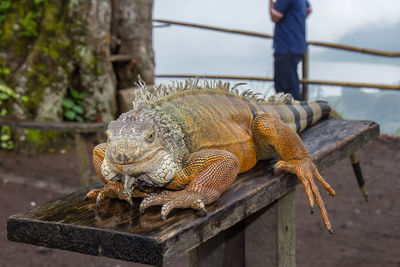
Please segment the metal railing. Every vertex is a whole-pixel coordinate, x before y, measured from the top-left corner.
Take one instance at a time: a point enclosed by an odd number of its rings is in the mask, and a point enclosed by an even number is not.
[[[361,88],[359,87],[368,88],[372,88],[390,90],[400,90],[400,85],[380,84],[372,83],[349,82],[314,80],[310,80],[308,76],[309,64],[309,57],[308,48],[304,56],[302,67],[302,78],[301,82],[303,85],[303,99],[308,99],[308,85],[313,84],[333,86],[343,86]],[[245,35],[254,37],[272,39],[273,35],[241,30],[197,24],[170,20],[158,19],[153,19],[153,22],[161,23],[165,25],[174,25],[215,31],[236,34]],[[372,55],[394,58],[400,57],[400,52],[389,52],[351,46],[317,41],[307,41],[308,45],[319,46],[329,48],[342,50]],[[230,76],[222,75],[212,75],[190,74],[156,74],[155,77],[160,78],[184,78],[197,77],[215,79],[241,80],[264,81],[273,81],[273,78],[267,77]]]

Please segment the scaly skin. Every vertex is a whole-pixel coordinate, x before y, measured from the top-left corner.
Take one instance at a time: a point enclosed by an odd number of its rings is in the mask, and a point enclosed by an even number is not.
[[[144,102],[142,106],[138,105],[109,125],[107,144],[100,144],[94,150],[93,162],[99,178],[106,184],[104,188],[93,190],[88,193],[88,198],[97,199],[98,204],[106,197],[118,198],[130,202],[132,197],[145,197],[140,206],[141,213],[151,206],[162,205],[161,213],[164,220],[174,208],[190,208],[205,211],[205,205],[212,203],[227,190],[239,173],[247,171],[254,167],[258,160],[268,159],[276,154],[281,160],[276,165],[276,169],[296,174],[303,184],[311,210],[314,206],[314,197],[320,209],[326,228],[332,232],[326,209],[314,180],[317,180],[333,197],[336,193],[322,178],[297,133],[324,118],[338,116],[327,103],[318,102],[300,103],[296,102],[285,104],[283,99],[271,103],[254,101],[223,90],[191,90],[175,93],[157,100]],[[155,188],[164,188],[162,193],[152,193]],[[144,191],[142,186],[151,188]]]

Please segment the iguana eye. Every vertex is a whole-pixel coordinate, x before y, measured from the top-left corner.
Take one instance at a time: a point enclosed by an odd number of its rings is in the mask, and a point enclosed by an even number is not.
[[[145,140],[147,143],[151,143],[153,142],[155,138],[155,134],[154,131],[152,131],[146,136]]]

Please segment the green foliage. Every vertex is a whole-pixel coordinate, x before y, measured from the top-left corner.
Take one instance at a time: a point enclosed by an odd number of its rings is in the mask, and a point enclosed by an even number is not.
[[[12,150],[14,147],[14,143],[12,139],[12,134],[11,127],[7,126],[2,126],[0,132],[0,146],[5,149]]]
[[[6,76],[10,74],[10,69],[7,67],[0,67],[0,76]]]
[[[38,23],[40,19],[42,16],[42,10],[39,6],[45,1],[41,0],[35,0],[34,2],[34,6],[29,9],[29,10],[23,18],[19,20],[19,23],[22,27],[22,31],[19,33],[23,36],[25,36],[29,38],[32,37],[36,37],[38,34],[37,29],[38,31]]]
[[[45,131],[32,129],[28,129],[26,132],[26,140],[28,144],[33,144],[34,150],[35,148],[38,152],[42,152],[46,149],[47,149],[50,143],[56,141],[57,137],[59,133],[52,131]]]
[[[77,121],[82,122],[84,121],[83,116],[84,112],[83,103],[82,104],[84,97],[85,99],[85,94],[78,91],[74,89],[70,89],[69,91],[69,95],[62,101],[63,110],[63,114],[65,119],[71,121]]]
[[[6,17],[6,12],[10,9],[11,5],[9,1],[7,0],[0,0],[0,35],[4,34],[3,33],[3,31],[2,26],[4,21]]]
[[[25,17],[20,20],[20,23],[23,29],[23,30],[21,33],[21,35],[28,37],[33,37],[37,36],[37,27],[38,25],[36,21],[37,17],[38,17],[42,14],[34,14],[33,12],[29,11]]]
[[[4,116],[8,115],[9,111],[6,105],[5,105],[7,101],[16,98],[16,94],[15,93],[11,88],[4,84],[0,83],[0,116]],[[0,130],[0,146],[5,149],[12,150],[14,147],[14,143],[12,139],[12,132],[10,127],[8,126],[2,126]]]
[[[7,47],[11,45],[14,47],[13,51],[14,55],[23,56],[30,51],[26,49],[26,44],[32,42],[38,35],[38,31],[42,28],[40,25],[43,15],[45,9],[46,1],[42,0],[26,0],[22,1],[6,0],[0,0],[0,36],[1,42],[0,46]]]
[[[5,78],[10,74],[10,69],[6,67],[2,67],[0,66],[0,110],[0,115],[3,116],[7,115],[9,113],[6,107],[6,102],[13,99],[16,99],[17,97],[13,89],[8,86],[4,83]]]
[[[16,94],[15,93],[11,88],[4,84],[0,83],[0,108],[4,102],[12,98],[16,98]]]

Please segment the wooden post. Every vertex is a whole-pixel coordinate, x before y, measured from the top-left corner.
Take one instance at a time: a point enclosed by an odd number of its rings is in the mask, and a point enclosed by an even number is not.
[[[263,209],[246,219],[245,234],[245,258],[246,266],[279,266],[283,267],[290,266],[295,266],[295,189],[278,200],[270,206]]]
[[[216,266],[227,267],[241,267],[245,265],[244,234],[244,222],[242,221],[222,232],[189,252],[189,257],[190,267],[212,267]]]
[[[75,140],[75,144],[78,162],[80,174],[81,186],[84,187],[88,187],[90,184],[90,175],[89,162],[87,149],[85,140],[81,133],[76,133],[74,134]]]
[[[307,80],[308,82],[309,72],[309,50],[307,45],[306,51],[303,57],[302,68],[302,80]],[[306,83],[302,83],[302,100],[308,100],[308,84]]]

